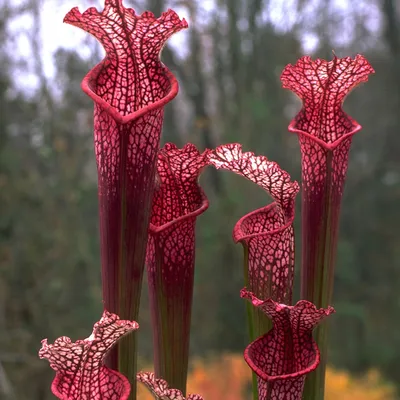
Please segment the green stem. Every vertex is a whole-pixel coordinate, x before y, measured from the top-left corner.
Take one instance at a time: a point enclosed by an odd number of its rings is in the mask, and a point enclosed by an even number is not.
[[[157,305],[152,307],[156,317],[153,321],[154,337],[154,365],[156,377],[166,380],[171,388],[178,389],[186,396],[186,392],[188,368],[191,306],[191,296],[187,297],[185,291],[180,292],[180,288],[176,288],[177,293],[167,293],[172,291],[167,282],[165,284],[162,274],[163,270],[162,266],[158,266],[156,277],[158,283],[155,295],[157,298]],[[189,293],[193,290],[193,278],[190,283]],[[157,262],[163,258],[159,256]]]
[[[314,198],[312,191],[303,190],[303,218],[301,288],[301,298],[313,302],[317,308],[325,308],[330,305],[333,293],[335,259],[337,244],[341,195],[337,187],[337,183],[333,182],[333,172],[332,168],[333,154],[330,150],[326,156],[327,171],[325,181],[318,196]],[[307,377],[303,394],[303,400],[324,400],[325,376],[328,347],[328,322],[324,322],[315,329],[315,339],[321,354],[321,360],[318,368]]]
[[[135,378],[137,371],[137,335],[135,331],[129,335],[123,338],[119,341],[118,352],[118,363],[119,367],[118,370],[125,376],[130,378],[131,387],[131,391],[130,395],[128,399],[131,400],[136,399],[137,382]]]
[[[127,288],[126,269],[133,266],[127,266],[127,251],[129,251],[126,247],[126,229],[127,201],[126,197],[127,193],[127,179],[125,166],[127,165],[127,144],[128,136],[126,135],[121,138],[121,168],[120,172],[121,186],[121,214],[120,219],[121,223],[120,234],[120,247],[118,279],[118,303],[119,315],[126,319],[137,321],[139,305],[137,302],[132,311],[131,304],[127,305],[127,294],[129,289]],[[121,339],[117,345],[118,371],[128,378],[131,384],[131,391],[128,400],[136,400],[136,394],[137,350],[137,334],[135,332]]]
[[[152,317],[154,352],[154,361],[155,377],[165,379],[171,388],[178,389],[185,395],[187,381],[189,354],[191,315],[194,282],[195,242],[194,238],[195,224],[194,216],[190,222],[187,218],[184,223],[180,222],[175,223],[171,229],[150,230],[150,238],[154,247],[154,257],[147,264],[150,306]],[[170,253],[168,249],[177,242],[184,243],[180,238],[191,236],[191,247],[181,249],[186,252],[187,258],[180,260],[169,257]],[[179,253],[177,246],[175,250]]]
[[[119,160],[116,180],[107,180],[99,173],[100,234],[101,238],[102,270],[102,280],[104,307],[109,311],[116,313],[122,319],[137,321],[138,317],[148,231],[150,206],[154,187],[149,182],[153,181],[155,169],[155,158],[152,166],[130,178],[128,172],[128,143],[132,128],[129,124],[120,126]],[[118,342],[115,348],[111,350],[107,363],[111,369],[115,369],[128,378],[132,386],[129,400],[136,400],[137,342],[137,333],[132,333]],[[99,164],[99,170],[109,170],[111,166],[104,164]],[[105,156],[100,159],[105,162]]]

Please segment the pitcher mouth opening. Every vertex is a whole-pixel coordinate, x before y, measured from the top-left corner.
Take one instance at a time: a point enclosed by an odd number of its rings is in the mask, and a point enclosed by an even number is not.
[[[260,370],[260,368],[253,362],[252,358],[249,354],[252,344],[256,342],[262,338],[257,339],[246,348],[244,352],[244,357],[246,362],[255,374],[261,379],[267,382],[275,382],[281,380],[285,380],[296,379],[304,376],[308,374],[317,368],[320,362],[320,353],[316,342],[313,340],[312,344],[315,357],[312,362],[308,366],[304,368],[299,371],[287,374],[275,375],[270,375]]]
[[[302,135],[317,143],[324,149],[328,151],[332,151],[340,145],[344,141],[349,138],[362,129],[361,125],[349,117],[348,118],[352,121],[353,129],[349,132],[345,134],[331,143],[327,143],[321,139],[305,131],[295,128],[296,121],[295,123],[294,119],[289,125],[288,129],[289,131],[298,135]]]
[[[164,97],[137,110],[132,113],[123,116],[115,107],[110,104],[97,94],[93,88],[93,84],[98,75],[102,70],[107,59],[105,59],[95,66],[84,78],[81,84],[81,88],[88,96],[92,98],[95,103],[101,107],[119,124],[126,124],[139,118],[151,111],[161,108],[178,95],[179,87],[178,81],[170,70],[163,66],[164,72],[170,83],[170,87],[168,92]]]

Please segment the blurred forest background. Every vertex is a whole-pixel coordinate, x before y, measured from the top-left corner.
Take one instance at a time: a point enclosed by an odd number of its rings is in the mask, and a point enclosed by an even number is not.
[[[328,388],[329,398],[370,400],[395,399],[394,391],[400,389],[400,78],[400,0],[347,1],[321,0],[216,0],[207,2],[188,0],[125,0],[125,4],[141,12],[148,8],[157,15],[170,6],[189,19],[190,29],[179,34],[181,46],[165,46],[161,59],[179,78],[181,89],[178,98],[167,106],[162,141],[173,141],[180,146],[189,141],[202,148],[235,141],[243,143],[244,149],[263,154],[276,161],[296,179],[300,179],[300,155],[296,136],[287,132],[287,125],[300,107],[299,101],[281,87],[279,76],[284,66],[304,54],[331,60],[333,48],[339,57],[363,53],[377,71],[369,83],[355,90],[346,101],[345,110],[365,128],[354,137],[343,203],[334,302],[337,313],[331,317],[330,363],[333,367],[346,373],[330,373],[328,387],[347,387],[345,383],[354,382],[366,393],[357,396],[347,388],[339,394]],[[71,3],[61,0],[0,0],[0,400],[47,400],[53,398],[48,387],[54,374],[46,361],[39,360],[37,354],[42,339],[67,335],[74,339],[87,337],[102,311],[100,277],[96,173],[92,139],[92,102],[80,89],[81,78],[104,56],[96,41],[88,35],[75,50],[61,48],[69,42],[68,36],[52,58],[54,74],[49,77],[43,57],[42,8],[51,3],[65,13],[76,4],[82,11],[92,4],[101,10],[102,4],[81,0]],[[207,170],[200,179],[212,206],[198,220],[198,242],[193,320],[192,354],[198,361],[192,375],[203,382],[223,372],[225,386],[208,398],[236,400],[250,398],[227,391],[248,371],[236,359],[247,343],[244,302],[238,295],[242,285],[242,248],[232,242],[231,233],[235,222],[246,213],[270,201],[263,191],[243,179],[228,173]],[[148,366],[152,358],[147,296],[144,290],[140,323],[140,358]],[[376,387],[382,378],[384,388],[377,394],[364,381],[369,378]],[[300,222],[300,199],[298,195],[297,230]]]

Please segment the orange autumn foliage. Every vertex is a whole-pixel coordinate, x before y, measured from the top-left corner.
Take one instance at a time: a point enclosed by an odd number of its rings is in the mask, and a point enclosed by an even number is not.
[[[344,400],[392,400],[396,399],[394,386],[383,382],[377,370],[370,370],[364,377],[358,378],[352,378],[347,372],[333,370],[328,368],[326,379],[326,386],[325,400],[335,400],[339,399]]]
[[[201,394],[205,400],[246,400],[251,399],[251,373],[241,354],[226,354],[219,357],[208,360],[203,360],[197,359],[193,362],[191,371],[188,380],[188,392]],[[392,385],[384,383],[380,377],[378,371],[371,371],[362,378],[357,378],[353,377],[346,372],[335,370],[329,367],[327,371],[326,383],[325,400],[395,400],[395,390]],[[141,385],[139,385],[138,391],[138,398],[141,400],[153,400],[152,395]],[[148,371],[151,369],[143,369]]]

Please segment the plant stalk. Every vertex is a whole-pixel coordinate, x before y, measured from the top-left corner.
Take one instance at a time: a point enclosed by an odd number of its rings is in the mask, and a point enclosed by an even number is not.
[[[112,179],[102,171],[112,172],[105,156],[107,150],[100,147],[96,151],[103,156],[97,157],[99,176],[99,203],[102,270],[102,283],[104,306],[105,310],[118,314],[121,319],[138,321],[140,300],[147,242],[147,233],[148,229],[155,171],[155,161],[156,151],[147,161],[149,166],[134,174],[130,173],[133,159],[128,159],[128,143],[130,136],[135,135],[135,121],[130,123],[118,125],[118,151],[115,155],[116,164],[114,167]],[[128,378],[132,386],[129,400],[136,400],[137,344],[137,332],[124,337],[111,351],[105,363],[112,369],[117,370]],[[139,153],[137,162],[141,163],[144,155]]]
[[[338,187],[338,183],[333,181],[333,171],[332,164],[334,155],[332,151],[326,151],[326,174],[324,182],[317,189],[309,182],[303,186],[302,219],[302,258],[301,281],[301,298],[313,302],[317,308],[327,308],[331,303],[333,294],[335,261],[337,248],[341,195],[341,191]],[[321,360],[317,369],[307,376],[303,396],[304,400],[324,400],[325,377],[328,347],[328,325],[325,321],[315,329],[315,337],[321,356]]]

